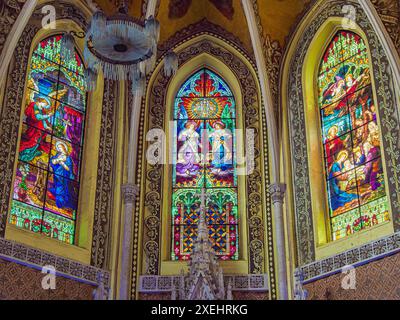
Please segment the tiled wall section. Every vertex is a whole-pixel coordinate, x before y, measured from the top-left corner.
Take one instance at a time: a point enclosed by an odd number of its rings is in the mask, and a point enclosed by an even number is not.
[[[44,290],[41,285],[44,275],[38,270],[34,269],[12,262],[7,261],[0,258],[0,300],[84,300],[92,300],[92,294],[95,287],[91,285],[80,282],[59,276],[56,277],[56,290]]]
[[[303,285],[308,292],[308,299],[313,300],[380,300],[384,299],[389,300],[400,299],[400,253],[396,254],[355,268],[356,274],[356,290],[346,290],[342,288],[342,283],[343,279],[346,275],[340,273]]]

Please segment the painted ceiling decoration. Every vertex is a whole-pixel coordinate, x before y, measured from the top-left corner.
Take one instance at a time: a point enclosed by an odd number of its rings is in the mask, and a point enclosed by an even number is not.
[[[168,17],[171,19],[176,19],[184,17],[188,12],[192,4],[192,0],[170,0],[169,5],[169,10]],[[224,16],[230,20],[232,20],[235,11],[233,5],[233,0],[207,0],[213,4],[215,8],[219,10]],[[208,6],[208,4],[205,5]]]
[[[165,42],[179,32],[205,19],[214,24],[219,26],[239,39],[243,42],[244,49],[249,52],[253,51],[246,19],[242,6],[242,0],[159,0],[156,10],[156,18],[160,23],[161,27],[160,34],[160,44]],[[310,0],[250,0],[258,6],[259,20],[263,28],[264,36],[268,36],[273,42],[278,40],[280,47],[284,48],[286,39],[293,30],[293,25],[295,25]],[[129,0],[128,4],[129,10],[129,14],[136,17],[144,16],[149,0]],[[115,13],[117,9],[118,0],[90,0],[97,3],[100,8],[108,15]]]

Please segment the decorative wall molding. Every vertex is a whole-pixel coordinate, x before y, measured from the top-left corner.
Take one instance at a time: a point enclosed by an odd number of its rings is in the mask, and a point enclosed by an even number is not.
[[[98,280],[100,278],[102,279],[104,287],[108,289],[110,281],[110,276],[109,272],[92,266],[83,264],[73,260],[68,259],[40,250],[12,241],[0,238],[0,258],[9,261],[24,265],[31,268],[42,270],[43,266],[49,265],[55,267],[57,275],[93,285],[97,287],[99,285]]]
[[[25,86],[25,79],[28,66],[31,43],[38,29],[37,27],[31,25],[27,25],[17,45],[14,56],[14,60],[10,68],[10,75],[7,80],[3,106],[1,109],[0,122],[0,208],[0,238],[4,237],[8,212],[9,212],[9,203],[12,186],[12,182],[17,151],[18,139],[20,124],[21,109],[23,105],[23,97]]]
[[[355,270],[356,278],[356,288],[353,290],[349,290],[341,285],[347,274],[337,273],[321,279],[305,284],[304,288],[308,293],[307,299],[312,300],[400,300],[400,284],[398,280],[400,277],[400,253],[396,253],[381,259],[363,265],[357,266]]]
[[[355,267],[380,259],[386,256],[400,252],[400,231],[389,236],[381,238],[361,246],[351,249],[339,254],[329,257],[325,259],[310,263],[299,268],[304,278],[302,283],[309,283],[328,276],[332,275],[341,271],[343,267],[351,265]]]
[[[261,274],[257,275],[224,275],[224,283],[226,284],[231,283],[232,287],[232,291],[260,291],[265,292],[269,290],[268,285],[268,274]],[[172,291],[175,287],[179,287],[180,282],[183,277],[177,276],[161,276],[157,275],[151,276],[144,275],[140,276],[139,283],[139,293],[151,293],[168,292]]]
[[[219,25],[215,24],[204,18],[198,22],[190,25],[174,34],[174,35],[164,42],[158,45],[158,56],[159,60],[170,50],[189,40],[197,37],[202,34],[209,34],[214,36],[226,42],[237,50],[241,53],[255,66],[255,58],[253,52],[249,52],[241,41],[236,36],[229,32]]]
[[[288,93],[289,127],[292,156],[293,180],[296,230],[299,264],[303,265],[315,261],[315,251],[311,199],[306,136],[306,129],[303,96],[302,72],[306,53],[317,31],[329,17],[343,17],[342,6],[349,1],[334,0],[320,6],[318,12],[315,13],[315,18],[306,29],[299,40],[295,53],[290,63]],[[392,76],[388,60],[382,47],[365,13],[357,3],[351,2],[357,11],[356,17],[358,25],[362,28],[366,35],[371,51],[373,71],[375,79],[376,95],[378,102],[379,115],[385,155],[385,170],[388,177],[389,196],[391,200],[394,226],[396,231],[400,229],[400,168],[397,163],[400,152],[399,122],[396,107],[394,100],[395,95],[391,81]]]
[[[0,2],[0,56],[2,52],[7,38],[24,5],[27,0],[4,0]]]
[[[97,176],[97,183],[95,201],[95,207],[93,227],[93,238],[91,254],[91,264],[99,268],[108,268],[108,254],[110,249],[111,231],[111,225],[113,213],[114,176],[114,161],[116,150],[115,146],[116,136],[116,116],[118,108],[117,97],[117,82],[110,80],[105,80],[104,89],[99,146],[99,154]]]
[[[280,72],[281,66],[283,59],[283,51],[279,41],[273,40],[271,36],[265,33],[264,30],[259,13],[259,9],[257,0],[252,0],[254,13],[256,18],[256,22],[259,33],[262,43],[265,60],[265,65],[267,73],[274,106],[275,118],[277,120],[279,119],[280,93],[279,87],[280,79]],[[281,122],[277,121],[278,124]]]

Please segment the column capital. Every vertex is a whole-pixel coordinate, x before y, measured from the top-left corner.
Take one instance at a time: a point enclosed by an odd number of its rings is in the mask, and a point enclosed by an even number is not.
[[[283,203],[284,198],[285,196],[286,188],[286,184],[278,183],[274,183],[269,186],[268,189],[271,195],[272,203],[277,203],[275,202]]]
[[[132,203],[134,203],[136,199],[139,194],[139,188],[137,185],[130,183],[126,183],[128,184],[123,184],[121,188],[122,190],[122,194],[124,201],[125,204]]]

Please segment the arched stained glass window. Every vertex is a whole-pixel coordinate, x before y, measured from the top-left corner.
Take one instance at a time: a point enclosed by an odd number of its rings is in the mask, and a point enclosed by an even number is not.
[[[77,214],[81,159],[85,118],[86,100],[85,84],[83,79],[84,67],[81,59],[76,52],[71,60],[60,58],[60,41],[63,36],[53,36],[40,42],[32,54],[29,72],[19,149],[19,156],[14,184],[13,200],[9,217],[9,223],[18,227],[30,230],[70,244],[74,244]]]
[[[172,260],[187,260],[192,252],[193,242],[197,235],[197,225],[199,218],[200,199],[199,195],[204,189],[208,195],[206,202],[206,219],[209,229],[210,241],[217,255],[224,260],[238,260],[238,227],[237,186],[235,136],[236,121],[235,102],[232,92],[228,86],[218,75],[207,69],[203,69],[190,77],[181,87],[175,100],[174,113],[175,126],[174,151],[172,209]]]
[[[328,47],[321,63],[318,81],[320,114],[321,118],[329,209],[332,236],[333,240],[341,239],[349,235],[389,220],[389,208],[385,188],[384,174],[382,164],[379,128],[377,120],[377,107],[374,101],[374,94],[371,82],[370,63],[367,48],[362,38],[357,34],[346,31],[339,31],[335,36]]]

